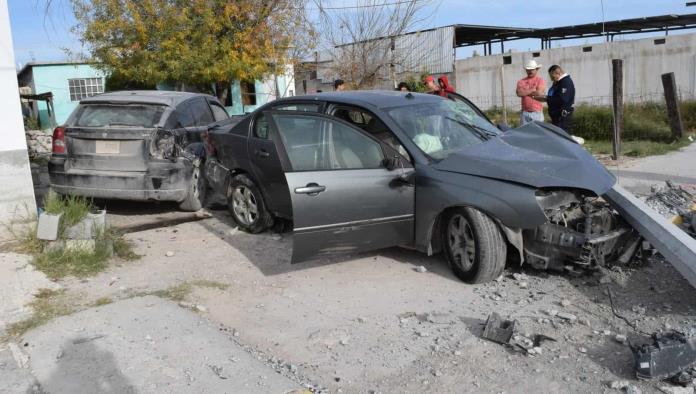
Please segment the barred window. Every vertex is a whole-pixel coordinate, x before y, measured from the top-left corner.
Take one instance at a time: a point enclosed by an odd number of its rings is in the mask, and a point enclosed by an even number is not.
[[[79,101],[85,98],[93,96],[104,92],[103,78],[81,78],[77,79],[68,79],[69,86],[70,100],[73,101]]]

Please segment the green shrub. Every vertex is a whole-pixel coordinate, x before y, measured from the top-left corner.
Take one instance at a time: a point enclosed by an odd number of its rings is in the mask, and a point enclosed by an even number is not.
[[[684,128],[689,131],[696,131],[696,101],[686,101],[682,102],[680,107]]]

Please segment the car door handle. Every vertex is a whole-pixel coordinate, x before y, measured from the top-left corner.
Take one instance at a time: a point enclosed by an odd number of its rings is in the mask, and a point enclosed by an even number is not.
[[[303,187],[299,187],[294,189],[295,193],[298,194],[307,194],[311,196],[315,196],[322,192],[326,191],[326,187],[324,186],[319,185],[315,183],[310,183]]]
[[[263,158],[268,158],[270,155],[270,153],[263,149],[259,149],[261,150],[255,150],[255,155],[260,157]]]

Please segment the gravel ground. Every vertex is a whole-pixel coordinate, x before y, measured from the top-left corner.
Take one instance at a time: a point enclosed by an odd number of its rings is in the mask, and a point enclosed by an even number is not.
[[[608,387],[612,381],[619,388],[624,380],[644,392],[656,392],[662,382],[641,382],[634,379],[631,352],[622,335],[632,342],[643,339],[624,322],[612,315],[608,294],[610,288],[616,309],[646,333],[670,327],[688,332],[695,323],[696,293],[671,266],[655,258],[646,264],[617,268],[593,275],[573,276],[509,267],[498,281],[474,286],[458,282],[440,256],[428,257],[420,253],[400,248],[299,264],[289,264],[292,234],[246,234],[235,229],[225,211],[214,211],[212,218],[129,234],[142,260],[118,263],[105,272],[87,280],[68,279],[60,282],[77,304],[86,307],[99,298],[127,299],[139,293],[165,289],[188,281],[214,281],[230,286],[222,289],[196,285],[181,307],[192,308],[232,342],[269,367],[300,385],[327,392],[362,393],[422,392],[551,393],[621,392]],[[504,346],[480,338],[484,322],[491,311],[516,322],[517,343],[540,333],[556,340],[542,342],[531,354],[517,347]]]

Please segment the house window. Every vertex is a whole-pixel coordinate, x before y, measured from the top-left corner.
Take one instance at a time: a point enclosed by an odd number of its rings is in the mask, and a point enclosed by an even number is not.
[[[588,47],[583,47],[582,50],[584,52],[592,52],[593,48],[590,46],[586,46]]]
[[[663,39],[655,39],[654,41],[654,45],[662,45],[666,43],[666,39],[662,38]]]
[[[69,86],[70,100],[73,101],[79,101],[85,98],[93,96],[104,92],[103,78],[80,78],[76,79],[68,79]]]
[[[532,56],[536,58],[536,57],[540,57],[540,52],[533,52]]]
[[[240,87],[242,99],[242,104],[245,106],[252,105],[256,105],[256,93],[255,86],[254,82],[250,82],[242,81],[240,83]]]
[[[512,64],[512,57],[510,56],[503,56],[503,65]]]

